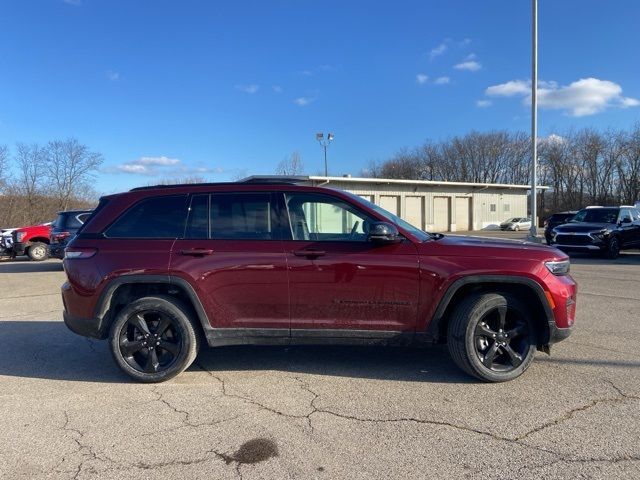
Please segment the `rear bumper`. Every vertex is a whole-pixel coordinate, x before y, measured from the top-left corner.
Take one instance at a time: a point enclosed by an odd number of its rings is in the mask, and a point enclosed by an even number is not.
[[[70,314],[65,310],[63,313],[64,324],[73,332],[79,335],[99,339],[103,338],[99,329],[99,324],[95,319],[91,319],[75,316]]]
[[[64,250],[66,246],[65,244],[61,244],[57,243],[53,244],[53,243],[49,245],[49,254],[50,256],[55,258],[62,259],[64,258]]]

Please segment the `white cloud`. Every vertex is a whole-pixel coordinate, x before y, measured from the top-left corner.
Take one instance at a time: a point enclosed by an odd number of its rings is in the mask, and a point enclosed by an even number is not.
[[[176,165],[181,163],[180,159],[173,158],[169,158],[165,156],[155,157],[145,157],[143,156],[134,162],[143,165],[150,165],[163,166]]]
[[[450,78],[447,76],[441,76],[443,77],[439,77],[434,80],[434,84],[438,85],[442,85],[449,84],[450,82]]]
[[[428,75],[420,73],[416,75],[416,82],[421,85],[425,84],[428,80],[429,79]]]
[[[312,98],[306,97],[299,97],[293,100],[293,102],[297,105],[301,107],[303,107],[309,105],[313,100]]]
[[[259,89],[259,85],[253,84],[248,84],[246,85],[236,85],[236,89],[245,93],[251,94],[255,94]]]
[[[110,167],[105,168],[104,171],[108,173],[120,173],[141,175],[155,177],[163,177],[171,178],[189,175],[195,175],[211,173],[222,173],[222,169],[218,167],[211,167],[198,163],[194,166],[184,164],[180,159],[163,156],[152,157],[144,156],[143,157]]]
[[[113,81],[117,81],[120,79],[120,75],[119,72],[108,70],[107,72],[107,76],[108,80]]]
[[[455,65],[454,64],[454,68],[458,70],[464,70],[474,72],[480,70],[482,67],[481,63],[471,58],[475,58],[475,54],[471,54],[473,57],[470,56],[462,62]]]
[[[538,104],[540,108],[562,110],[572,116],[578,117],[592,115],[603,111],[608,108],[626,108],[640,106],[640,101],[634,98],[622,96],[622,87],[611,81],[592,78],[585,78],[573,82],[568,85],[561,86],[556,82],[538,82]],[[524,104],[531,104],[531,81],[515,80],[498,85],[488,87],[485,92],[487,96],[500,96],[511,97],[517,95],[522,96]]]
[[[492,105],[492,102],[489,100],[477,100],[476,102],[476,106],[480,108],[486,108]]]
[[[272,88],[273,92],[278,93],[278,94],[283,92],[283,88],[281,86],[277,85],[273,85]]]
[[[430,60],[432,60],[441,55],[445,53],[448,48],[447,43],[443,42],[431,50],[429,56],[430,56]]]
[[[555,134],[551,134],[546,137],[542,137],[538,139],[541,143],[554,144],[558,145],[566,142],[565,138],[559,135]]]
[[[521,80],[514,80],[505,83],[489,87],[485,90],[485,94],[489,96],[506,96],[508,97],[516,95],[527,94],[531,90],[530,82],[525,81]]]
[[[459,42],[459,46],[463,47],[468,45],[471,44],[472,40],[469,38],[464,38],[463,40]]]

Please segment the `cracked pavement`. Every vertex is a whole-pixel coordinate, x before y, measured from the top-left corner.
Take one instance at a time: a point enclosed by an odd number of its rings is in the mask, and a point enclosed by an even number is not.
[[[0,479],[61,479],[166,478],[170,479],[333,478],[482,478],[493,479],[640,478],[640,253],[626,253],[614,262],[586,257],[572,257],[572,272],[579,284],[577,329],[572,337],[554,347],[550,357],[539,352],[531,368],[517,381],[494,385],[478,383],[455,368],[444,346],[425,349],[338,347],[230,347],[203,350],[190,370],[168,383],[153,385],[134,384],[114,365],[105,342],[81,338],[68,331],[62,322],[59,287],[64,277],[59,261],[0,263],[0,439]]]

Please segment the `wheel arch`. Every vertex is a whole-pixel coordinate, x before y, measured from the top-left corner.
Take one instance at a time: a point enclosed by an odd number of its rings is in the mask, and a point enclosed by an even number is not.
[[[34,237],[30,239],[26,242],[26,246],[30,246],[34,243],[38,242],[47,244],[48,246],[50,243],[50,239],[47,237]]]
[[[512,293],[524,298],[527,304],[531,305],[535,324],[538,334],[537,345],[539,349],[544,349],[550,343],[552,328],[555,324],[555,319],[542,286],[530,277],[498,275],[476,275],[461,278],[455,281],[447,288],[438,305],[427,329],[428,336],[437,342],[444,343],[446,339],[449,320],[452,312],[462,298],[470,294],[496,292]]]
[[[186,312],[190,319],[193,319],[194,327],[200,328],[203,334],[211,328],[208,317],[193,287],[185,280],[179,277],[167,275],[127,275],[112,280],[106,285],[101,294],[94,310],[94,317],[99,323],[99,337],[103,339],[107,337],[109,329],[117,313],[128,303],[133,299],[156,295],[166,295],[174,297],[180,300],[191,310]]]

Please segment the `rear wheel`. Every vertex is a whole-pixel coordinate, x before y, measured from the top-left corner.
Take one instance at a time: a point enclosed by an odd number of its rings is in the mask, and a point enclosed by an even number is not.
[[[137,299],[119,312],[111,327],[109,340],[112,354],[119,367],[130,376],[139,381],[149,383],[161,382],[174,377],[190,366],[195,359],[199,348],[199,335],[186,314],[187,310],[183,304],[177,300],[167,296],[156,296]]]
[[[488,382],[499,382],[511,380],[519,376],[528,368],[534,357],[536,348],[536,337],[533,322],[528,310],[519,300],[510,294],[494,293],[472,295],[467,298],[453,312],[448,331],[448,345],[451,356],[458,366],[471,375]]]
[[[34,242],[28,247],[27,254],[31,260],[36,261],[42,261],[47,259],[49,255],[48,254],[48,247],[46,243],[40,242]]]
[[[615,259],[619,256],[620,252],[620,245],[619,241],[617,237],[611,237],[608,242],[606,250],[604,252],[604,256],[608,259]]]

